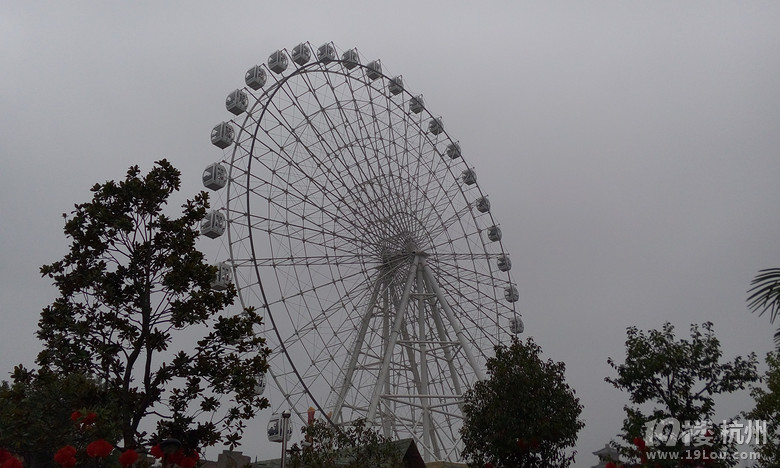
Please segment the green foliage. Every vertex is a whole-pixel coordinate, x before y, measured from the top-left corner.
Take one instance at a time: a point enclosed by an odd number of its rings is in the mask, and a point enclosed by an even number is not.
[[[627,328],[626,357],[624,364],[618,364],[610,357],[607,362],[618,373],[616,378],[608,377],[604,379],[617,388],[629,393],[631,405],[625,406],[626,416],[620,436],[626,444],[615,444],[621,455],[638,458],[639,452],[632,445],[635,438],[646,438],[646,423],[672,418],[682,422],[710,422],[715,414],[714,395],[725,394],[745,389],[746,385],[757,380],[757,361],[755,353],[751,353],[746,360],[740,356],[729,362],[721,363],[722,352],[711,322],[704,323],[701,327],[693,324],[690,329],[690,339],[676,339],[673,326],[667,322],[661,330],[651,330],[646,333],[634,327]],[[719,451],[729,449],[722,446],[719,426],[715,424],[709,448]],[[679,451],[685,447],[677,446],[656,445],[652,450]],[[676,466],[676,462],[667,462],[668,466]],[[646,440],[649,448],[654,441]]]
[[[495,357],[489,358],[487,364],[488,379],[476,383],[474,387],[466,393],[463,407],[464,423],[461,432],[464,444],[463,456],[468,460],[470,465],[480,468],[488,463],[498,467],[568,467],[574,460],[574,453],[568,454],[567,450],[575,445],[578,432],[585,424],[579,419],[582,407],[574,391],[565,382],[565,366],[563,362],[543,361],[540,357],[542,350],[530,337],[525,344],[515,338],[510,346],[500,345],[495,347]]]
[[[163,159],[144,177],[137,166],[129,168],[124,181],[94,185],[92,201],[76,205],[63,230],[71,242],[69,252],[60,260],[41,268],[41,274],[52,279],[60,296],[42,312],[37,335],[45,343],[37,363],[63,377],[76,373],[96,376],[116,403],[125,447],[134,447],[145,438],[137,433],[141,421],[149,417],[165,420],[158,438],[177,431],[188,435],[187,441],[199,446],[212,445],[222,440],[232,447],[239,442],[243,428],[242,421],[268,405],[266,400],[254,394],[255,377],[267,369],[264,341],[253,334],[253,327],[262,321],[252,309],[234,317],[217,316],[220,310],[234,302],[235,288],[219,291],[210,286],[217,269],[205,262],[203,254],[196,248],[200,221],[208,210],[208,195],[202,191],[182,206],[181,216],[172,218],[163,212],[172,193],[180,188],[180,172]],[[174,336],[192,336],[192,328],[211,329],[195,346],[176,352]],[[227,408],[221,395],[230,395]]]
[[[774,322],[780,312],[780,268],[760,270],[756,277],[751,281],[751,287],[748,292],[748,308],[753,312],[758,312],[761,317],[765,312],[770,312],[770,324]],[[776,346],[780,351],[780,328],[774,334]]]
[[[358,420],[347,426],[337,427],[325,421],[317,420],[314,423],[302,429],[311,445],[301,450],[295,446],[291,452],[290,468],[355,468],[374,467],[385,468],[400,467],[402,455],[396,446],[377,431],[367,426],[364,420]]]
[[[762,380],[766,388],[755,386],[750,392],[756,403],[755,408],[744,416],[749,420],[767,421],[768,444],[754,444],[753,449],[760,454],[762,466],[780,466],[780,352],[776,351],[767,354],[766,361],[768,368]]]
[[[0,447],[22,456],[34,466],[56,466],[52,460],[53,454],[61,447],[68,444],[85,446],[89,442],[98,438],[114,440],[122,433],[110,409],[116,407],[100,384],[93,379],[76,373],[61,377],[43,369],[37,373],[17,366],[12,375],[12,382],[1,382],[0,391]],[[83,413],[94,412],[94,422],[84,423],[84,418],[72,419],[74,410]]]

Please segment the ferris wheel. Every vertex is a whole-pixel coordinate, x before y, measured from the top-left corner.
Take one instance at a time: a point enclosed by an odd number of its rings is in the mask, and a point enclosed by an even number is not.
[[[222,264],[216,284],[235,283],[243,307],[255,307],[264,317],[263,335],[270,350],[269,395],[274,411],[288,410],[305,425],[312,410],[337,425],[361,418],[391,439],[413,437],[426,461],[459,459],[462,395],[475,381],[484,378],[484,364],[494,345],[524,328],[515,307],[518,291],[510,276],[511,262],[488,199],[477,183],[476,170],[465,162],[468,153],[446,132],[442,119],[429,111],[422,97],[408,91],[401,76],[387,76],[379,59],[366,62],[356,49],[340,51],[330,42],[316,48],[303,42],[290,50],[276,50],[265,62],[246,71],[245,85],[227,95],[226,106],[234,117],[215,126],[211,134],[211,143],[224,150],[223,161],[209,165],[202,176],[205,186],[220,192],[224,207],[209,214],[200,228],[209,238],[226,234],[230,258]]]

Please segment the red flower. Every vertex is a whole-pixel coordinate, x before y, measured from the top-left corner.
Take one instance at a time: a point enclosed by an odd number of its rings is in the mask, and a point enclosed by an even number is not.
[[[96,421],[97,417],[96,413],[92,412],[89,412],[84,418],[82,422],[83,426],[87,426],[91,425]]]
[[[71,419],[74,423],[79,421],[82,417],[82,413],[79,411],[73,411],[71,415]]]
[[[0,467],[1,468],[23,468],[23,465],[20,459],[14,457],[10,457],[5,461],[3,463]]]
[[[166,461],[171,464],[180,465],[180,463],[184,458],[184,452],[181,448],[178,451],[172,454],[167,457]]]
[[[76,453],[76,449],[68,444],[67,446],[63,447],[56,452],[53,458],[56,463],[60,464],[62,468],[72,468],[76,466],[77,461],[75,457]]]
[[[193,454],[183,457],[178,463],[181,468],[194,468],[197,464],[199,457],[196,451],[192,453]]]
[[[150,450],[150,454],[154,457],[157,458],[161,458],[165,455],[161,448],[159,444],[155,444]]]
[[[108,442],[103,439],[99,439],[87,445],[86,450],[88,456],[92,457],[103,458],[108,456],[113,450],[113,446]]]
[[[133,449],[128,449],[121,454],[119,458],[119,462],[122,466],[124,468],[130,467],[132,465],[138,460],[139,454]]]
[[[605,466],[605,468],[617,468],[615,463],[613,462],[608,462]]]

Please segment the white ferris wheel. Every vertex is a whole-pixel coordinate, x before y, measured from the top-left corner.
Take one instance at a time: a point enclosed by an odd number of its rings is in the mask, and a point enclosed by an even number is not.
[[[244,86],[228,94],[225,107],[235,116],[212,129],[211,142],[225,151],[223,161],[209,165],[202,176],[205,186],[220,192],[224,207],[207,215],[201,231],[210,238],[226,233],[230,259],[222,264],[219,282],[233,281],[243,307],[255,307],[264,317],[263,335],[270,350],[269,395],[275,413],[287,409],[305,425],[310,407],[336,425],[361,418],[393,439],[413,437],[426,460],[457,460],[459,456],[462,394],[484,375],[485,360],[495,344],[524,328],[515,307],[519,293],[510,275],[511,263],[488,199],[477,183],[476,171],[465,162],[468,153],[446,132],[441,118],[431,113],[420,95],[411,94],[400,76],[387,76],[379,60],[365,62],[356,49],[340,51],[330,42],[316,48],[304,42],[290,50],[277,50],[264,63],[247,70]]]

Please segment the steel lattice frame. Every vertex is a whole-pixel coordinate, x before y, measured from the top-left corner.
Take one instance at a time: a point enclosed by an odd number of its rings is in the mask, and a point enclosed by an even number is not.
[[[468,168],[462,157],[450,158],[446,150],[453,142],[445,131],[429,132],[430,111],[410,112],[411,95],[406,89],[396,95],[388,91],[389,77],[373,68],[343,61],[339,53],[332,62],[317,61],[316,50],[307,45],[315,58],[302,66],[293,63],[282,73],[267,72],[271,82],[258,91],[245,87],[250,107],[232,122],[236,127],[235,143],[225,152],[230,174],[224,211],[228,219],[228,240],[235,281],[243,306],[254,306],[265,315],[264,335],[273,353],[270,359],[274,409],[289,408],[304,421],[310,405],[337,424],[364,417],[392,438],[414,437],[426,459],[458,459],[461,397],[476,379],[481,379],[486,356],[509,331],[509,319],[517,316],[513,303],[505,300],[504,289],[513,284],[508,272],[498,271],[497,260],[504,253],[501,241],[489,241],[485,229],[496,224],[491,213],[476,210],[475,201],[484,196],[477,184],[465,185],[462,172]]]

